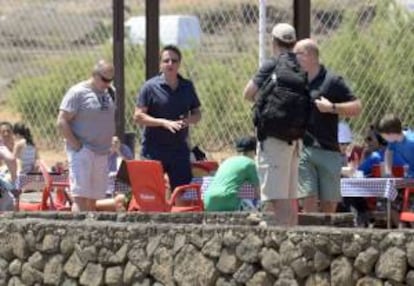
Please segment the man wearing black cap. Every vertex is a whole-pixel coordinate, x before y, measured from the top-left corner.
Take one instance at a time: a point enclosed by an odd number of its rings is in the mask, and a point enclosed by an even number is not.
[[[241,200],[238,193],[244,183],[249,183],[255,186],[258,193],[259,181],[256,166],[253,159],[255,155],[256,145],[256,139],[253,137],[244,137],[236,141],[236,150],[240,154],[227,159],[221,164],[214,177],[205,194],[204,201],[205,209],[208,211],[236,211],[240,209]]]

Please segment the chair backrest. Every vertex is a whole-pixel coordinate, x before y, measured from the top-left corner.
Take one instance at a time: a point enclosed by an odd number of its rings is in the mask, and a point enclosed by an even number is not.
[[[153,160],[127,160],[126,162],[131,188],[132,196],[128,211],[138,210],[144,212],[164,212],[169,211],[169,206],[166,199],[166,192],[163,168],[161,162]]]
[[[405,173],[404,175],[404,167],[402,166],[393,166],[392,169],[392,173],[394,177],[404,177]]]
[[[41,206],[41,210],[45,210],[49,209],[49,207],[47,201],[50,200],[52,206],[50,207],[54,208],[53,201],[52,197],[51,196],[52,184],[53,180],[47,169],[46,165],[43,161],[39,160],[38,163],[39,168],[45,182],[45,187],[43,190],[42,195]]]
[[[404,177],[404,167],[402,166],[393,166],[392,169],[392,175],[395,177]],[[372,168],[372,177],[382,177],[383,175],[383,171],[381,167],[381,165],[373,165]]]
[[[371,175],[372,177],[376,177],[377,178],[382,177],[381,165],[377,164],[372,166]]]
[[[214,161],[194,161],[196,162],[192,162],[191,167],[192,165],[192,171],[193,177],[202,177],[206,176],[213,175],[216,170],[217,170],[219,166],[218,162]]]

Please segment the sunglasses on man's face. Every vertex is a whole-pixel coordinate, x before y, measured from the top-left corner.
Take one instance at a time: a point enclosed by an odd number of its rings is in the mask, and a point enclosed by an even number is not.
[[[113,78],[107,78],[100,74],[98,74],[101,80],[106,83],[111,83],[113,80]]]

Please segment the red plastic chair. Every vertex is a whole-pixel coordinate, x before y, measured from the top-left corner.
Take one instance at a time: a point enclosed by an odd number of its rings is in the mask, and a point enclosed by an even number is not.
[[[410,210],[410,205],[409,200],[411,192],[412,193],[414,193],[414,189],[412,188],[406,188],[404,189],[403,202],[402,209],[400,213],[400,220],[406,222],[414,222],[414,212]],[[404,167],[402,166],[393,166],[392,169],[392,173],[394,177],[404,177]],[[374,165],[372,171],[373,178],[374,177],[381,177],[381,174],[380,165]]]
[[[392,173],[393,177],[404,177],[404,167],[402,166],[393,166],[392,169]],[[383,174],[382,173],[381,166],[379,165],[373,165],[371,173],[372,178],[373,177],[382,177]]]
[[[411,210],[410,207],[410,196],[413,192],[414,194],[414,188],[406,188],[404,189],[403,202],[402,209],[400,215],[400,220],[406,222],[414,222],[414,210]]]
[[[194,177],[202,177],[211,175],[217,170],[219,166],[218,162],[214,161],[196,161],[191,163],[192,171]]]
[[[69,182],[58,182],[54,181],[52,176],[50,175],[46,166],[44,162],[38,160],[38,165],[44,181],[45,185],[42,192],[41,201],[36,203],[24,202],[19,201],[18,206],[18,210],[29,211],[57,210],[62,211],[70,211],[72,202],[69,196],[66,191],[69,187]],[[56,189],[56,202],[53,198],[52,192]]]
[[[203,211],[203,203],[201,199],[201,186],[198,184],[189,184],[176,187],[169,200],[166,197],[166,187],[163,168],[161,162],[153,160],[127,160],[126,163],[131,186],[132,197],[128,207],[128,211],[155,212],[194,212]],[[190,205],[186,206],[176,206],[177,201],[183,193],[183,192],[190,190],[197,192],[194,200],[190,201]]]

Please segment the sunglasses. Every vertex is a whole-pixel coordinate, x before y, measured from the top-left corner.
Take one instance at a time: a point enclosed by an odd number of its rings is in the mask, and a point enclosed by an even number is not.
[[[168,59],[163,59],[162,62],[165,63],[169,63],[170,62],[174,64],[179,62],[179,60],[178,59],[166,58]]]
[[[107,83],[111,83],[113,80],[113,78],[107,78],[100,74],[98,74],[98,75],[103,82]]]

